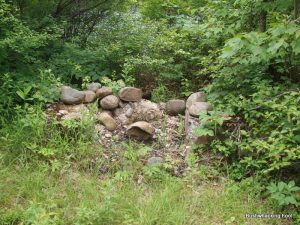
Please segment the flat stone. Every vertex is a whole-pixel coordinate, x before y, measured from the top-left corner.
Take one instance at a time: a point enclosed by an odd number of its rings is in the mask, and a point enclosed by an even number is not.
[[[143,121],[138,121],[140,122],[135,122],[135,123],[130,125],[127,129],[127,135],[134,138],[138,140],[146,140],[150,139],[153,135],[155,131],[155,129],[150,123]]]
[[[152,157],[147,160],[147,165],[159,164],[164,162],[164,159],[161,157]]]
[[[99,89],[96,91],[97,98],[98,97],[100,99],[101,99],[109,95],[112,95],[113,93],[113,92],[112,88],[107,87],[103,87]]]

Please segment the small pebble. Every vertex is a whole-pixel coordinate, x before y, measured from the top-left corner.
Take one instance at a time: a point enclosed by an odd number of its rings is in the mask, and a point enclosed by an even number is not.
[[[111,138],[112,136],[112,135],[108,133],[106,134],[105,135],[106,138]]]

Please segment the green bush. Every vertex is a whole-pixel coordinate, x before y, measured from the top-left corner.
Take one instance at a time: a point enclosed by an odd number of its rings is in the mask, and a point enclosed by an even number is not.
[[[287,206],[292,204],[299,208],[300,204],[300,203],[296,196],[297,192],[299,193],[300,189],[300,187],[296,186],[294,181],[290,181],[289,183],[281,182],[277,183],[279,184],[271,183],[267,188],[271,199],[273,199],[277,201],[279,205],[283,206]]]
[[[229,129],[224,133],[228,139],[222,141],[223,148],[229,148],[225,151],[230,153],[230,160],[233,164],[236,172],[242,168],[238,176],[243,176],[255,173],[264,174],[294,168],[299,161],[299,122],[299,103],[300,99],[298,86],[289,79],[285,75],[293,72],[299,60],[298,37],[298,25],[291,23],[283,25],[275,25],[265,33],[254,32],[238,35],[227,41],[218,62],[220,66],[215,68],[213,76],[214,82],[206,88],[209,93],[210,99],[219,111],[228,111],[234,114],[236,121],[232,121],[233,129]],[[228,146],[228,140],[232,143]]]

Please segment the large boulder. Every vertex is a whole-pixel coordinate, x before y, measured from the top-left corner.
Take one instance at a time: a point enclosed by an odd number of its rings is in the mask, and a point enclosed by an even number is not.
[[[100,102],[100,107],[101,105],[102,109],[112,110],[118,107],[119,103],[119,98],[115,96],[111,95],[104,97]]]
[[[84,103],[90,103],[95,101],[96,100],[96,96],[95,92],[88,90],[83,92],[85,93],[85,96]]]
[[[212,111],[213,109],[212,105],[210,103],[206,102],[196,102],[192,104],[188,109],[190,115],[193,116],[198,117],[199,115],[199,113],[203,112]]]
[[[133,102],[123,104],[123,106],[114,110],[114,114],[123,126],[138,121],[145,121],[150,122],[158,120],[162,117],[163,113],[159,108],[157,104],[147,100],[142,99],[141,101],[132,103]]]
[[[206,102],[207,100],[207,94],[202,92],[195,92],[197,93],[193,93],[192,96],[191,94],[187,100],[186,104],[186,108],[189,108],[193,103],[198,102]]]
[[[144,100],[144,99],[139,102],[136,102],[132,104],[133,112],[131,113],[130,120],[134,122],[137,121],[145,121],[149,122],[158,120],[158,119],[162,118],[162,112],[157,104],[152,102],[148,100]],[[127,110],[127,114],[129,114],[128,112]]]
[[[101,99],[109,95],[112,95],[113,93],[113,92],[112,88],[107,87],[103,87],[99,89],[98,89],[96,93],[97,97],[100,99]]]
[[[107,130],[112,131],[113,131],[117,128],[117,124],[114,118],[109,115],[108,113],[104,112],[99,114],[98,113],[97,118],[100,122],[101,123],[105,126]]]
[[[186,106],[186,104],[184,100],[174,99],[176,100],[171,100],[166,103],[166,111],[169,115],[174,116],[178,115],[179,114],[184,114]]]
[[[101,88],[101,84],[99,83],[91,83],[87,85],[87,90],[89,90],[95,92],[99,89]]]
[[[119,92],[119,96],[121,100],[129,102],[134,102],[139,101],[141,100],[143,95],[142,90],[137,88],[131,87],[124,87],[126,88],[122,88]]]
[[[134,138],[138,140],[147,140],[151,138],[152,138],[153,135],[155,131],[155,129],[150,123],[143,121],[139,121],[130,125],[127,129],[127,135],[130,137]]]
[[[83,91],[79,91],[70,87],[64,86],[61,89],[60,100],[65,104],[71,105],[75,104],[79,104],[83,102],[84,102],[85,97],[85,93]]]

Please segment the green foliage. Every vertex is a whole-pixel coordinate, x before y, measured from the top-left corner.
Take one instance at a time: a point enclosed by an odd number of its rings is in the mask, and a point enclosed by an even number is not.
[[[285,73],[289,73],[294,69],[298,59],[293,47],[297,41],[296,29],[296,25],[292,23],[285,26],[271,28],[265,33],[251,33],[236,37],[229,40],[223,50],[220,60],[222,67],[215,71],[214,79],[214,83],[208,87],[210,94],[211,100],[217,105],[220,110],[226,110],[234,113],[239,119],[234,130],[228,129],[228,137],[234,144],[229,146],[233,157],[239,157],[240,163],[245,166],[249,172],[254,171],[268,173],[287,167],[292,167],[298,160],[299,144],[297,141],[299,122],[299,96],[297,86],[290,83],[289,79],[281,78]],[[270,67],[276,73],[272,75],[269,74]],[[273,81],[271,75],[280,80],[279,82]]]
[[[217,185],[213,182],[208,182],[205,178],[201,179],[192,176],[184,179],[178,179],[167,177],[159,181],[155,179],[139,183],[134,179],[123,181],[112,180],[109,176],[99,178],[99,174],[94,175],[66,164],[60,170],[52,172],[50,166],[41,161],[32,162],[25,164],[15,164],[3,165],[1,160],[0,167],[0,179],[4,182],[0,182],[0,224],[91,224],[156,224],[160,225],[169,224],[208,224],[229,221],[234,217],[234,223],[242,224],[247,222],[244,215],[248,213],[262,213],[270,211],[277,213],[284,213],[281,209],[259,198],[260,184],[253,180],[248,180],[236,183],[230,181],[222,182]],[[263,224],[282,224],[282,220],[265,220]],[[253,224],[261,224],[262,220],[260,221]]]
[[[127,13],[117,13],[114,15],[105,19],[97,26],[95,31],[88,40],[88,46],[90,46],[91,51],[96,51],[98,60],[102,62],[97,63],[98,71],[101,75],[105,75],[111,77],[114,72],[119,80],[122,76],[131,76],[136,75],[135,73],[136,67],[133,68],[131,64],[127,62],[130,57],[139,58],[142,53],[148,50],[151,42],[152,42],[156,35],[155,33],[157,29],[156,25],[149,22],[144,22],[138,14],[129,12]]]
[[[83,49],[78,46],[74,44],[66,43],[61,50],[52,56],[50,63],[51,68],[64,82],[81,84],[82,80],[87,76],[91,78],[92,81],[98,81],[102,77],[110,74],[110,71],[105,71],[107,63],[104,63],[105,59],[101,51],[97,50]]]
[[[230,120],[230,117],[222,112],[214,111],[211,111],[207,112],[201,112],[199,115],[199,119],[201,122],[201,124],[197,127],[196,131],[196,135],[199,136],[199,137],[208,135],[209,136],[217,136],[218,134],[217,135],[218,128],[219,128],[223,125],[224,121]]]
[[[296,186],[294,181],[289,181],[291,182],[287,183],[280,181],[282,182],[276,183],[278,184],[272,183],[267,187],[267,188],[270,195],[270,198],[276,200],[280,206],[287,206],[292,204],[298,207],[300,204],[299,199],[296,198],[296,194],[299,193],[300,189],[300,187]]]
[[[121,79],[117,80],[113,80],[107,77],[104,77],[101,81],[101,82],[104,86],[112,88],[113,92],[113,93],[117,95],[117,94],[120,89],[125,87],[126,86],[125,82]]]
[[[193,86],[192,82],[185,78],[184,77],[181,81],[182,91],[181,90],[181,95],[185,97],[189,97],[193,92],[191,91]]]
[[[39,74],[40,74],[35,80],[31,81],[14,80],[12,75],[8,74],[4,74],[3,79],[0,78],[3,82],[1,86],[0,97],[0,111],[4,117],[2,119],[9,118],[15,115],[16,111],[13,108],[23,104],[44,104],[59,100],[59,89],[61,85],[60,80],[54,76],[51,70],[41,70]]]
[[[0,185],[0,223],[9,224],[173,224],[204,224],[208,223],[241,224],[247,223],[243,215],[250,212],[262,213],[277,206],[267,207],[256,197],[263,188],[248,178],[238,184],[202,186],[196,183],[218,178],[218,173],[212,165],[199,167],[200,156],[192,153],[187,160],[192,170],[189,182],[173,178],[167,172],[176,166],[176,161],[167,155],[162,165],[145,166],[151,148],[135,143],[116,145],[111,149],[101,149],[94,145],[94,127],[97,104],[91,106],[89,115],[85,115],[79,120],[58,121],[44,116],[45,104],[58,100],[60,83],[85,88],[87,83],[95,81],[112,88],[115,93],[126,85],[144,87],[151,90],[154,101],[159,102],[180,96],[186,97],[204,87],[216,110],[200,116],[201,124],[197,130],[198,136],[210,136],[214,139],[201,149],[222,157],[218,165],[224,165],[230,177],[240,179],[257,174],[266,178],[287,176],[298,183],[297,173],[300,160],[300,116],[299,73],[300,34],[298,21],[292,19],[293,1],[278,0],[270,1],[234,0],[226,1],[222,0],[208,1],[188,0],[100,1],[38,0],[10,1],[0,0],[0,139],[0,177],[5,185]],[[294,182],[287,183],[280,182],[269,186],[270,196],[283,206],[299,205],[298,193],[299,189]],[[175,133],[181,140],[184,130],[183,120]],[[267,27],[266,32],[258,32],[261,23]],[[159,144],[166,144],[166,137],[159,137]],[[267,17],[265,22],[261,17],[264,13]],[[262,221],[273,224],[278,221]]]
[[[152,100],[155,102],[165,102],[169,100],[173,97],[174,97],[174,95],[165,85],[161,85],[152,90]]]
[[[265,33],[252,32],[236,36],[228,41],[225,46],[221,58],[226,60],[230,57],[232,65],[239,62],[240,66],[249,67],[252,65],[258,65],[262,66],[271,65],[280,73],[288,73],[291,68],[296,65],[299,59],[297,56],[300,52],[300,34],[297,23],[283,21],[278,24],[273,24],[271,28]],[[293,55],[293,58],[289,57]]]
[[[18,104],[31,103],[36,102],[37,104],[51,102],[57,98],[57,89],[59,82],[50,70],[45,69],[47,59],[51,53],[48,51],[59,37],[60,30],[54,27],[48,27],[48,29],[42,29],[38,32],[32,29],[19,18],[19,11],[10,4],[0,1],[0,28],[1,32],[0,39],[0,62],[1,66],[0,71],[0,79],[1,83],[0,96],[1,99],[0,106],[1,115],[8,118],[15,114],[13,108]]]
[[[54,171],[62,165],[56,160],[61,160],[69,157],[80,158],[89,152],[89,144],[94,143],[95,133],[95,113],[96,105],[90,107],[89,115],[83,115],[81,120],[71,120],[59,121],[44,114],[44,110],[38,106],[31,106],[26,103],[24,108],[19,106],[14,109],[15,111],[14,121],[9,124],[6,122],[0,130],[0,136],[2,143],[0,150],[6,153],[12,157],[19,157],[25,160],[30,159],[41,159],[52,164]]]
[[[205,4],[206,0],[189,0],[185,1],[177,0],[170,0],[166,1],[160,0],[146,0],[148,1],[144,1],[141,5],[141,13],[147,17],[151,19],[155,19],[158,20],[163,18],[172,21],[176,20],[177,17],[184,14],[192,13],[196,9],[201,6]]]
[[[256,173],[264,175],[284,170],[293,170],[299,161],[299,144],[297,140],[299,129],[299,90],[297,86],[299,72],[298,68],[299,58],[297,47],[299,41],[298,27],[296,23],[287,21],[284,16],[274,17],[274,21],[268,24],[269,28],[265,33],[253,31],[236,34],[233,38],[228,39],[224,47],[219,53],[215,51],[210,53],[209,60],[216,59],[214,63],[209,65],[210,75],[213,81],[206,89],[209,93],[209,97],[219,111],[226,111],[233,115],[233,120],[222,126],[222,135],[211,143],[211,148],[225,155],[233,167],[232,175],[238,178]],[[240,28],[234,27],[236,33]],[[275,9],[266,8],[271,11]]]
[[[32,202],[31,204],[24,214],[25,214],[24,219],[28,224],[35,224],[48,225],[46,224],[52,225],[53,223],[53,225],[58,223],[58,219],[56,214],[47,212],[45,209],[38,205]]]

